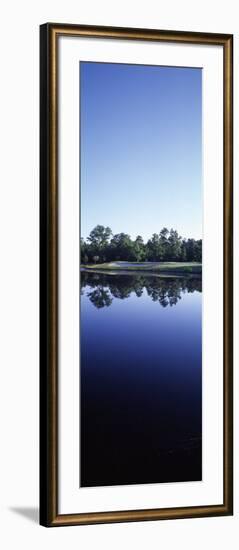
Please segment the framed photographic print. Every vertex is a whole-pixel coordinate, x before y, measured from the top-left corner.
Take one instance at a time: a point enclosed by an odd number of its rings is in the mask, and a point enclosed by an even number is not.
[[[40,189],[41,277],[40,318],[40,523],[45,526],[55,526],[224,515],[232,514],[232,172],[232,35],[55,24],[44,24],[40,31],[41,130]]]

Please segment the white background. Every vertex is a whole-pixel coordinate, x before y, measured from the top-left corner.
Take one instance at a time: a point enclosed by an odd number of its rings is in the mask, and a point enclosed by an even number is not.
[[[13,1],[4,4],[1,13],[1,85],[0,118],[1,144],[0,251],[1,255],[0,284],[1,343],[0,350],[1,379],[0,386],[1,427],[0,478],[0,543],[4,550],[21,547],[28,549],[53,548],[115,549],[127,548],[200,549],[211,545],[218,549],[229,548],[233,550],[238,547],[239,525],[239,438],[239,406],[235,403],[235,517],[184,520],[100,526],[46,529],[37,525],[38,489],[38,206],[38,25],[47,21],[163,28],[170,29],[235,33],[235,98],[239,98],[239,27],[236,1],[230,0],[220,5],[218,0],[194,2],[187,0],[162,2],[156,1],[113,1],[46,0],[36,3]],[[236,336],[239,329],[238,270],[239,231],[238,152],[239,104],[235,99],[234,105],[235,145],[235,259],[237,264],[235,271],[235,284]],[[239,348],[235,345],[235,389],[238,388]],[[235,402],[239,398],[235,391]]]
[[[223,164],[222,160],[223,128],[223,52],[221,47],[179,45],[171,44],[102,40],[79,38],[61,37],[59,48],[59,100],[58,104],[59,120],[59,271],[59,453],[59,513],[73,513],[148,508],[218,504],[223,502],[222,470],[223,448],[222,434],[223,430],[223,320],[222,316],[223,268],[222,248],[223,240]],[[202,67],[202,109],[203,115],[202,132],[203,154],[203,344],[202,396],[203,400],[203,461],[202,466],[203,478],[201,482],[160,484],[148,484],[128,486],[85,488],[79,490],[79,465],[80,461],[79,442],[79,329],[79,169],[79,113],[79,60],[137,63],[172,66],[178,65]]]

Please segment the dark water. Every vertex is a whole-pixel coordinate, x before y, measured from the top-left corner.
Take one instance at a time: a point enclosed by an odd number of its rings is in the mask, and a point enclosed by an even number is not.
[[[81,486],[99,486],[141,483],[152,483],[202,480],[201,456],[201,278],[162,278],[152,275],[105,274],[82,272],[81,277],[81,358]]]

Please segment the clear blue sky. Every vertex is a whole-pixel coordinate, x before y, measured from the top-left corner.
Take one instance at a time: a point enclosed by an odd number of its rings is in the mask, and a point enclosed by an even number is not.
[[[81,234],[85,239],[93,227],[98,224],[110,226],[114,234],[124,232],[130,234],[133,239],[139,234],[146,240],[155,232],[159,233],[162,227],[175,228],[184,237],[202,238],[202,134],[201,130],[202,118],[202,69],[102,63],[80,62],[81,141]]]

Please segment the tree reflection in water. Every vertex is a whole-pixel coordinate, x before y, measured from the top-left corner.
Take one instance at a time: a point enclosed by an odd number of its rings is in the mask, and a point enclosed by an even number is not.
[[[104,307],[108,307],[112,304],[114,299],[127,299],[133,294],[138,297],[142,296],[144,289],[152,300],[159,303],[162,307],[173,306],[177,304],[183,293],[187,292],[191,293],[195,291],[202,292],[202,281],[201,277],[190,276],[186,277],[162,277],[151,275],[146,276],[135,274],[111,274],[91,272],[81,272],[81,294],[86,295],[94,306],[99,309]]]

